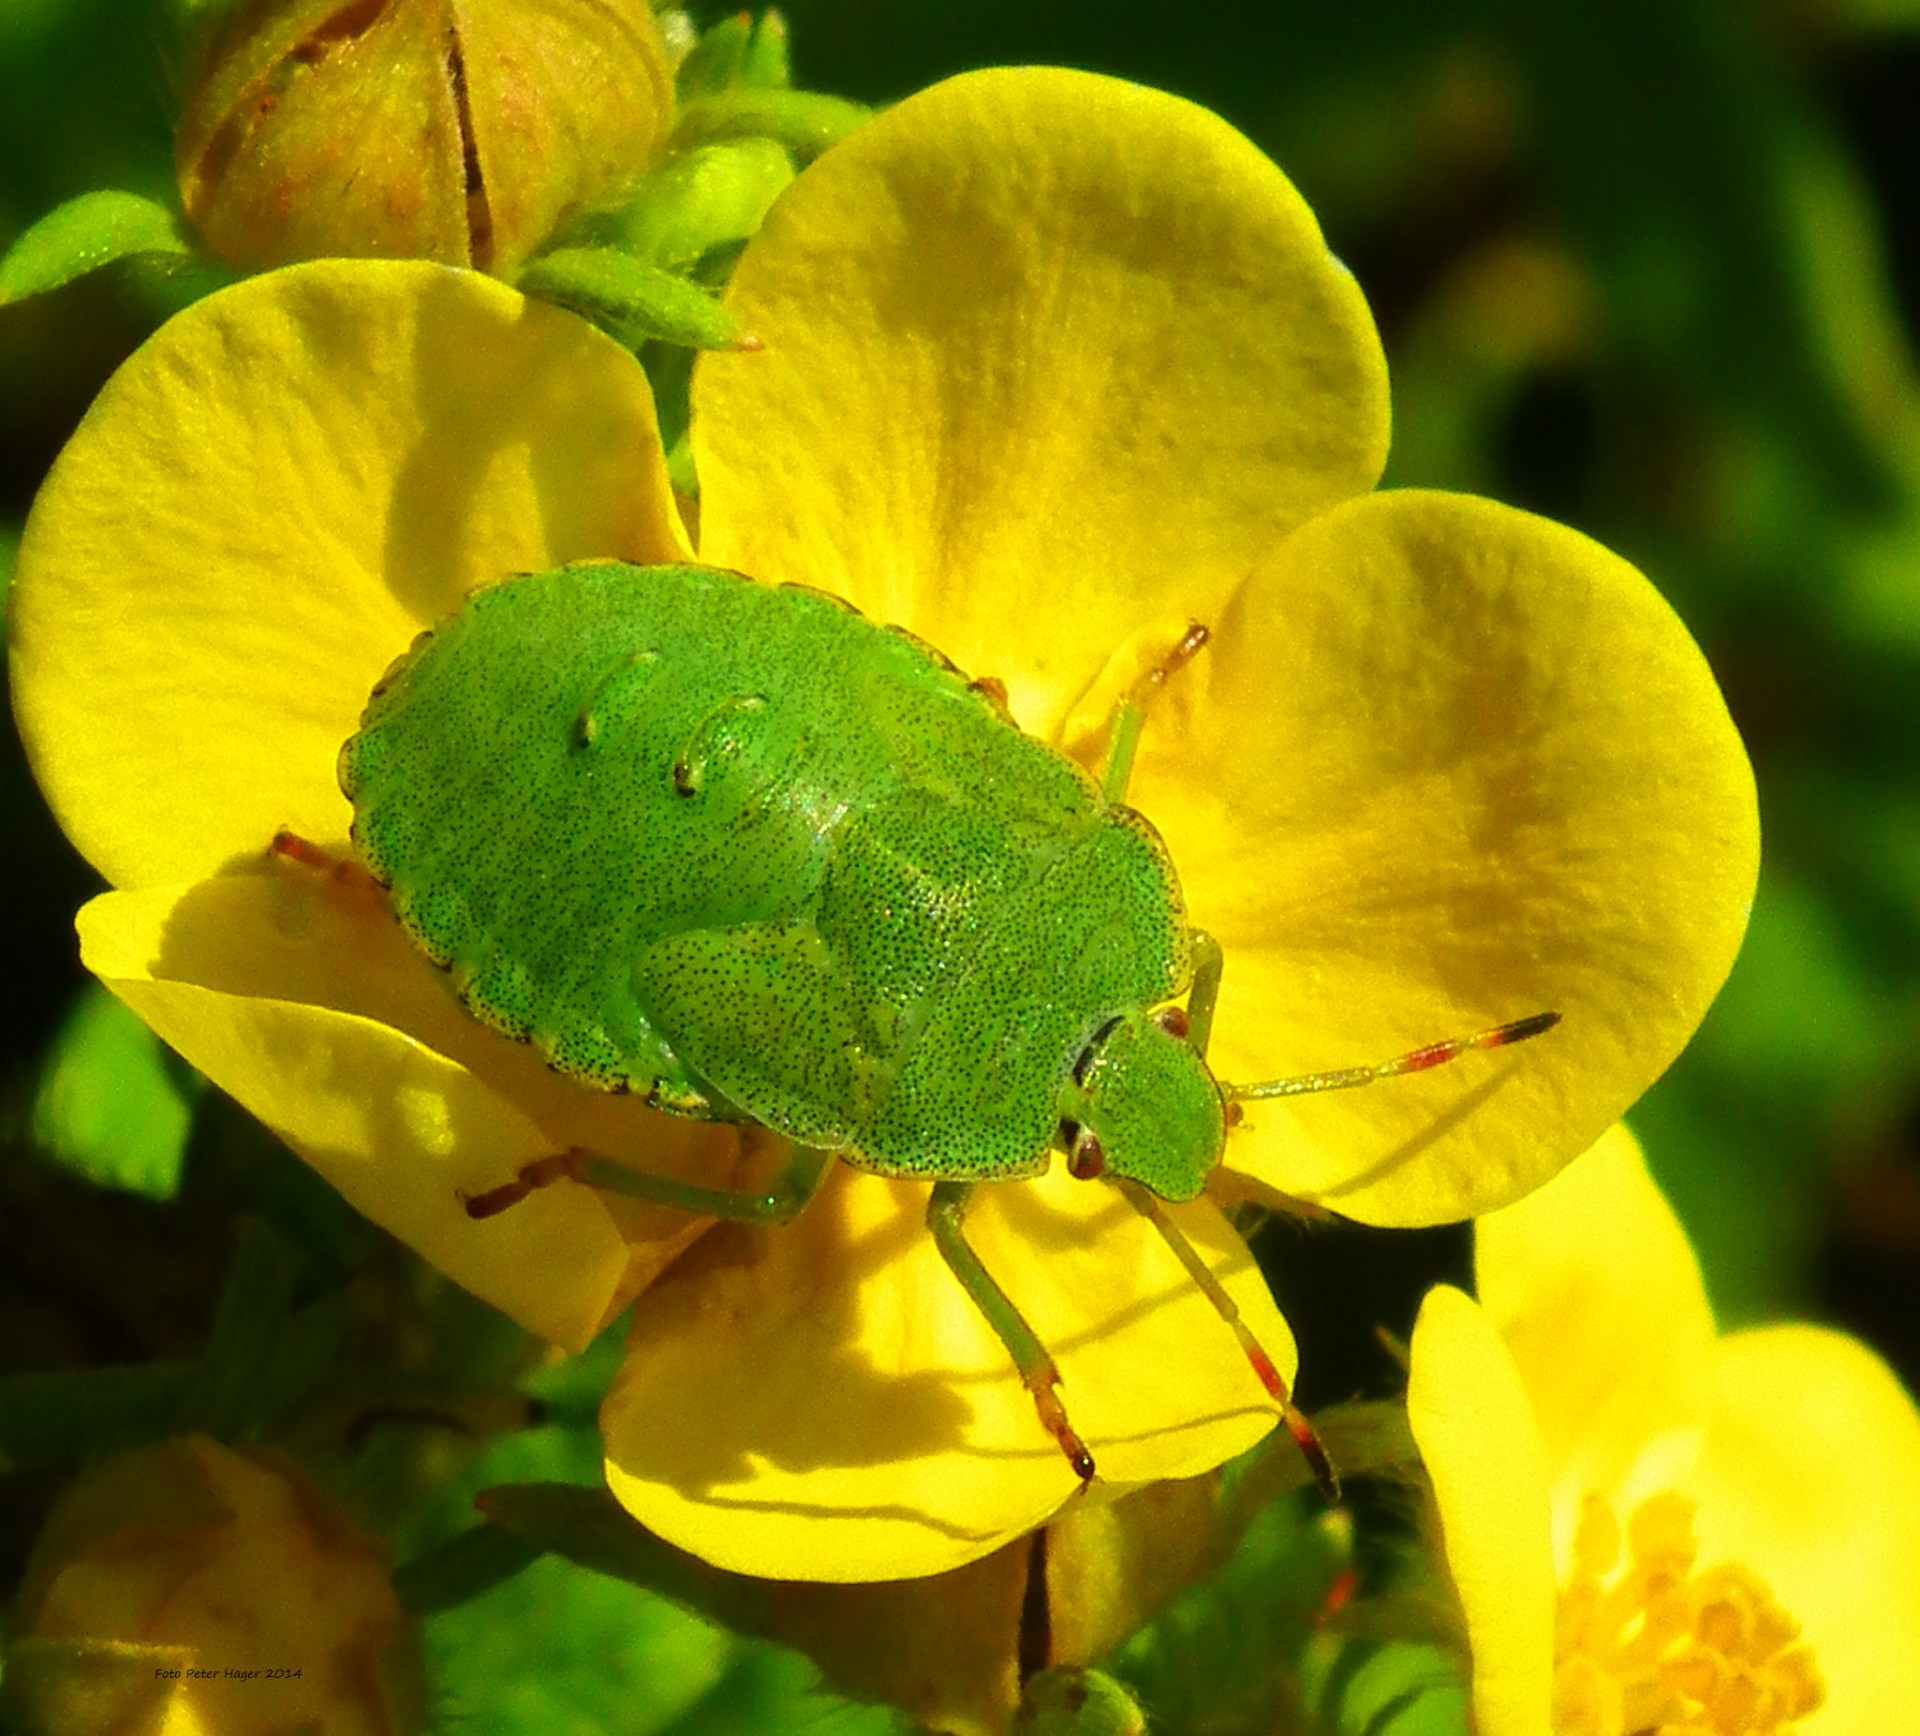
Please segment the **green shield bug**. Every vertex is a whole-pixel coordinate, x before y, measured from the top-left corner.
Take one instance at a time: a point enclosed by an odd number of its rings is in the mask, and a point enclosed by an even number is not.
[[[382,678],[339,762],[359,861],[472,1013],[586,1087],[636,1093],[671,1114],[763,1124],[792,1143],[795,1155],[775,1185],[754,1194],[705,1189],[638,1173],[592,1153],[557,1153],[467,1204],[482,1217],[563,1176],[732,1219],[774,1224],[800,1209],[833,1158],[882,1175],[934,1182],[927,1223],[947,1263],[1008,1350],[1046,1426],[1083,1480],[1095,1464],[1067,1418],[1050,1355],[966,1242],[962,1214],[972,1186],[1038,1175],[1061,1150],[1075,1177],[1110,1179],[1146,1214],[1231,1327],[1326,1486],[1332,1470],[1270,1360],[1158,1202],[1194,1199],[1220,1159],[1240,1101],[1361,1084],[1537,1034],[1556,1021],[1547,1013],[1367,1067],[1239,1087],[1214,1080],[1204,1054],[1223,963],[1218,945],[1188,924],[1174,867],[1152,826],[1121,801],[1148,694],[1205,642],[1197,626],[1117,709],[1104,781],[1017,728],[990,682],[971,682],[931,648],[827,595],[700,567],[585,563],[484,588],[412,646]],[[309,857],[313,848],[283,834],[280,851]]]

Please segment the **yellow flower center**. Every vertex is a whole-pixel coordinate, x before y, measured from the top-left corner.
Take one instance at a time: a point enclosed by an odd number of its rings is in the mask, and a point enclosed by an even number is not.
[[[1667,1490],[1640,1502],[1625,1522],[1626,1563],[1620,1566],[1622,1529],[1610,1503],[1591,1492],[1584,1498],[1567,1582],[1559,1595],[1555,1632],[1554,1736],[1785,1736],[1824,1702],[1824,1686],[1795,1620],[1780,1607],[1760,1577],[1736,1562],[1695,1570],[1694,1503]]]

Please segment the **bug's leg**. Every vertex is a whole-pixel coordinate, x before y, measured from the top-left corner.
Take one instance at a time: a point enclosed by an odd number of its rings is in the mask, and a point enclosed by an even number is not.
[[[364,889],[376,888],[377,884],[361,865],[350,857],[336,857],[331,852],[282,826],[268,845],[267,854],[271,857],[283,858],[327,875],[341,884]]]
[[[1151,1191],[1128,1178],[1114,1177],[1115,1182],[1138,1212],[1153,1225],[1192,1279],[1232,1330],[1263,1385],[1281,1408],[1283,1421],[1305,1458],[1324,1496],[1331,1502],[1339,1498],[1338,1477],[1310,1422],[1293,1402],[1286,1384],[1230,1297]],[[1204,1060],[1224,971],[1224,953],[1218,941],[1206,930],[1189,931],[1194,977],[1179,1033]],[[1229,1124],[1238,1112],[1230,1102]]]
[[[1057,1389],[1061,1378],[1050,1354],[966,1241],[961,1221],[973,1183],[944,1180],[934,1186],[926,1220],[939,1250],[960,1283],[1012,1357],[1022,1381],[1033,1398],[1041,1423],[1053,1437],[1084,1484],[1096,1475],[1093,1457],[1072,1427]]]
[[[1203,1060],[1206,1056],[1224,970],[1224,954],[1220,943],[1206,930],[1194,929],[1190,931],[1189,942],[1193,966],[1193,980],[1185,1011],[1187,1024],[1186,1039],[1189,1045]]]
[[[763,1188],[740,1190],[706,1188],[638,1171],[586,1152],[571,1151],[537,1159],[522,1168],[515,1180],[465,1199],[467,1214],[474,1218],[492,1217],[516,1204],[532,1192],[563,1179],[686,1211],[692,1214],[768,1226],[780,1224],[794,1216],[812,1199],[833,1159],[833,1153],[809,1147],[796,1147],[778,1175]]]
[[[1193,623],[1172,650],[1134,683],[1116,709],[1110,732],[1107,764],[1102,779],[1102,795],[1108,803],[1124,800],[1149,700],[1169,678],[1193,658],[1206,643],[1210,633],[1204,625]]]
[[[1279,1404],[1285,1425],[1304,1456],[1324,1496],[1330,1502],[1339,1500],[1340,1485],[1333,1467],[1309,1420],[1292,1401],[1286,1382],[1242,1318],[1238,1308],[1194,1247],[1168,1216],[1152,1191],[1127,1178],[1112,1178],[1131,1204],[1153,1225],[1195,1283],[1234,1332],[1242,1348],[1270,1396]]]

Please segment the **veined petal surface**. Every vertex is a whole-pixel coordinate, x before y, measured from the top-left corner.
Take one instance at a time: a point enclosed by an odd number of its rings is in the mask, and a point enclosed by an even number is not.
[[[1674,613],[1636,569],[1570,529],[1475,497],[1412,491],[1372,495],[1321,515],[1278,546],[1220,613],[1209,648],[1166,686],[1150,715],[1129,798],[1156,822],[1178,863],[1192,921],[1222,941],[1227,965],[1209,1057],[1218,1077],[1240,1083],[1352,1066],[1547,1010],[1562,1014],[1561,1027],[1523,1046],[1355,1090],[1249,1105],[1226,1162],[1272,1186],[1366,1222],[1399,1226],[1459,1219],[1511,1202],[1594,1142],[1679,1052],[1726,975],[1743,932],[1757,871],[1758,833],[1752,772],[1709,669]]]
[[[172,320],[113,376],[55,465],[26,524],[11,595],[10,647],[15,714],[42,787],[67,834],[110,881],[125,886],[182,883],[261,850],[283,825],[324,846],[343,847],[350,811],[335,782],[335,760],[385,666],[474,587],[588,555],[660,562],[685,557],[644,374],[632,357],[582,322],[474,274],[419,263],[328,260],[257,277],[195,304]]]
[[[1679,1486],[1700,1503],[1696,1522],[1702,1564],[1732,1559],[1756,1571],[1803,1630],[1828,1693],[1824,1707],[1799,1727],[1808,1736],[1869,1736],[1920,1728],[1920,1678],[1914,1667],[1916,1636],[1920,1636],[1920,1413],[1885,1363],[1851,1337],[1812,1326],[1792,1325],[1742,1331],[1720,1340],[1704,1447],[1697,1465]]]
[[[764,352],[703,355],[695,372],[693,437],[702,490],[702,558],[772,581],[807,582],[921,634],[973,675],[1004,679],[1022,726],[1049,737],[1111,651],[1145,620],[1174,609],[1209,617],[1263,549],[1312,514],[1372,486],[1384,460],[1387,427],[1385,363],[1363,298],[1290,183],[1252,144],[1213,114],[1165,94],[1084,73],[1028,68],[972,72],[908,99],[821,158],[780,199],[739,263],[727,300]]]
[[[653,1171],[724,1186],[738,1153],[738,1130],[651,1114],[633,1100],[583,1090],[547,1071],[531,1050],[488,1032],[458,1006],[369,889],[345,888],[299,865],[261,863],[255,872],[227,874],[195,885],[104,894],[80,912],[82,960],[167,1041],[289,1143],[351,1203],[464,1286],[549,1340],[578,1350],[701,1230],[705,1221],[562,1182],[539,1192],[481,1224],[468,1217],[461,1198],[512,1180],[522,1163],[575,1147],[636,1159]]]
[[[1649,1439],[1698,1425],[1710,1401],[1716,1330],[1698,1265],[1683,1230],[1649,1175],[1634,1138],[1622,1124],[1560,1174],[1520,1202],[1479,1218],[1475,1226],[1476,1276],[1482,1306],[1518,1366],[1540,1428],[1551,1485],[1607,1490],[1621,1486]]]
[[[627,1358],[601,1414],[611,1488],[655,1532],[717,1564],[778,1578],[845,1580],[920,1577],[974,1560],[1038,1525],[1068,1499],[1101,1498],[1147,1480],[1196,1474],[1252,1444],[1271,1428],[1276,1413],[1233,1335],[1153,1230],[1115,1191],[1055,1172],[1031,1182],[981,1187],[968,1202],[968,1241],[1057,1360],[1064,1404],[1099,1465],[1100,1482],[1084,1497],[1000,1342],[944,1262],[925,1226],[928,1185],[878,1179],[839,1165],[803,1214],[774,1232],[720,1225],[638,1300]],[[1169,1210],[1220,1278],[1285,1379],[1295,1370],[1294,1343],[1246,1249],[1214,1207],[1202,1201]]]
[[[1478,1736],[1542,1736],[1549,1731],[1554,1649],[1555,1587],[1545,1466],[1525,1389],[1500,1337],[1477,1304],[1450,1285],[1431,1289],[1422,1305],[1411,1340],[1407,1416],[1432,1482],[1446,1559],[1457,1590],[1473,1659],[1473,1700]]]

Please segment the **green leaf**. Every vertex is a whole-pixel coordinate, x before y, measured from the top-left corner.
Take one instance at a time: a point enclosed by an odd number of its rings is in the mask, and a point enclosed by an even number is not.
[[[610,1730],[629,1736],[657,1736],[725,1674],[734,1646],[727,1635],[629,1585],[582,1571],[563,1561],[543,1558],[484,1594],[429,1616],[423,1629],[429,1684],[446,1730],[488,1731],[491,1736],[597,1736]]]
[[[527,1483],[501,1486],[482,1492],[476,1503],[488,1521],[541,1550],[654,1592],[727,1627],[752,1631],[765,1625],[768,1582],[721,1570],[653,1535],[623,1510],[608,1491],[558,1483]]]
[[[1299,1656],[1314,1634],[1328,1591],[1350,1560],[1352,1524],[1344,1513],[1326,1511],[1315,1497],[1273,1500],[1254,1518],[1231,1556],[1218,1571],[1193,1586],[1101,1662],[1103,1668],[1124,1683],[1141,1703],[1156,1736],[1205,1731],[1214,1736],[1263,1736],[1271,1730],[1297,1728],[1305,1721],[1297,1675]]]
[[[232,1445],[249,1441],[302,1397],[333,1367],[351,1321],[351,1305],[343,1295],[332,1295],[296,1312],[292,1305],[294,1286],[304,1267],[301,1255],[284,1236],[260,1219],[244,1224],[208,1346],[195,1380],[183,1398],[176,1424],[181,1432],[203,1430]]]
[[[492,1736],[596,1736],[615,1729],[625,1736],[756,1736],[761,1731],[833,1733],[837,1736],[905,1736],[912,1726],[892,1709],[858,1704],[824,1690],[816,1668],[800,1653],[766,1642],[739,1639],[633,1585],[547,1557],[480,1597],[429,1618],[425,1628],[430,1681],[448,1728],[485,1729]]]
[[[817,156],[872,118],[872,111],[861,104],[819,93],[757,89],[737,85],[730,90],[689,100],[680,110],[669,143],[676,150],[729,139],[764,137],[778,142],[804,161]]]
[[[111,263],[137,255],[192,255],[195,247],[183,220],[160,203],[128,191],[104,190],[84,194],[57,207],[23,232],[0,260],[0,306],[54,289]]]
[[[652,339],[699,349],[757,348],[757,340],[745,339],[736,320],[716,299],[690,281],[641,261],[614,247],[565,248],[533,260],[521,274],[517,285],[525,294],[563,306],[585,317],[630,348]]]
[[[1351,1642],[1330,1644],[1304,1673],[1309,1696],[1325,1729],[1340,1736],[1464,1736],[1469,1728],[1467,1687],[1455,1662],[1446,1652],[1429,1644]],[[1322,1672],[1317,1666],[1330,1658],[1333,1667]]]
[[[38,1146],[66,1167],[97,1183],[163,1200],[176,1194],[200,1079],[175,1061],[149,1028],[102,987],[88,985],[56,1037],[42,1073],[31,1116],[32,1134]]]
[[[12,1470],[66,1466],[84,1459],[144,1444],[173,1433],[178,1412],[198,1373],[191,1364],[158,1363],[123,1367],[22,1374],[0,1381],[0,1469]]]

